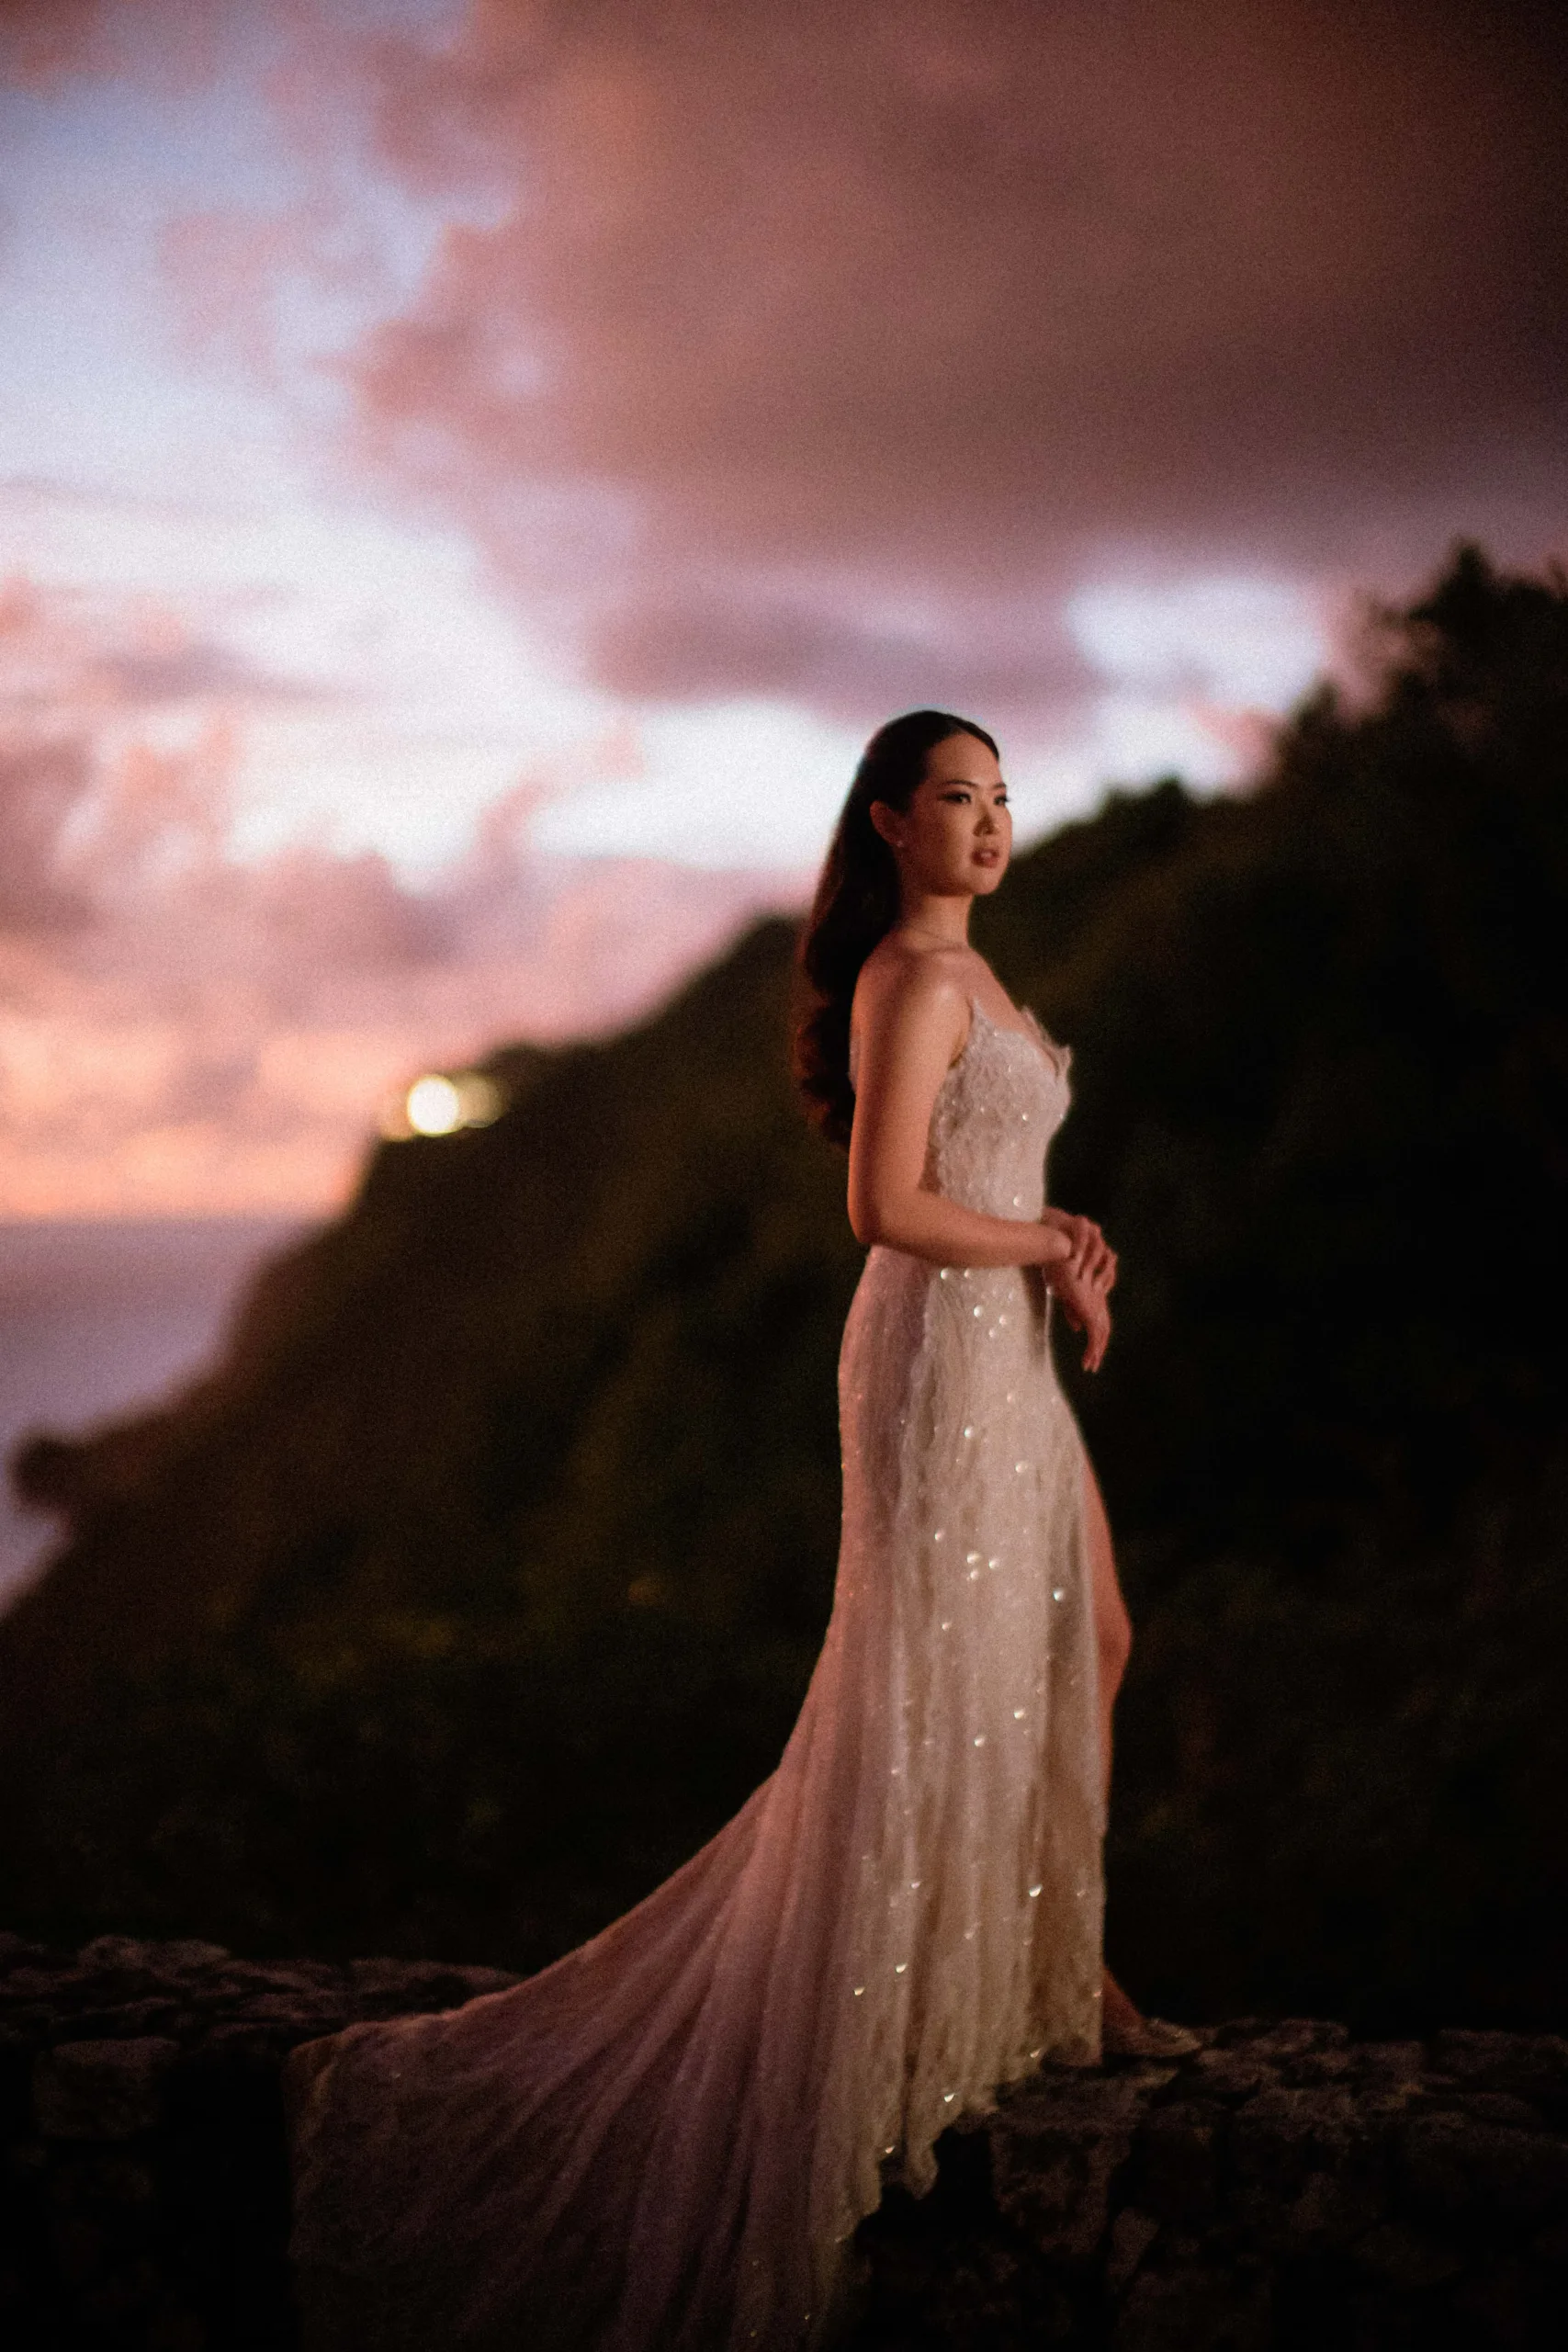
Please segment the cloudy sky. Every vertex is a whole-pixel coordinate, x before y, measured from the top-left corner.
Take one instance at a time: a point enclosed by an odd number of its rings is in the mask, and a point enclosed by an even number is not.
[[[1215,789],[1244,777],[1271,721],[1337,657],[1360,592],[1404,593],[1461,533],[1530,564],[1568,542],[1568,361],[1561,190],[1568,83],[1556,9],[1511,0],[0,0],[0,1216],[321,1208],[340,1198],[389,1089],[506,1035],[559,1035],[626,1018],[761,906],[796,903],[865,732],[890,710],[935,699],[994,726],[1031,831],[1171,767]]]

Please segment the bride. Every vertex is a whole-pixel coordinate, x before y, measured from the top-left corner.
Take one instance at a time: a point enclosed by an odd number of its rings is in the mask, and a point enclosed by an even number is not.
[[[829,852],[801,952],[812,1000],[797,1037],[797,1074],[813,1115],[849,1152],[849,1216],[868,1254],[840,1356],[844,1521],[832,1618],[802,1713],[777,1770],[721,1833],[635,1910],[534,1979],[448,2013],[358,2026],[296,2051],[288,2072],[296,2188],[293,2250],[310,2350],[715,2352],[745,2345],[773,2352],[821,2340],[842,2312],[848,2241],[890,2180],[928,2189],[940,2132],[1048,2061],[1089,2064],[1105,2049],[1175,2052],[1191,2038],[1140,2015],[1101,1964],[1101,1852],[1112,1705],[1130,1643],[1103,1508],[1047,1343],[1054,1297],[1097,1368],[1108,1345],[1115,1258],[1094,1223],[1044,1204],[1043,1155],[1068,1106],[1067,1054],[1015,1007],[966,936],[972,902],[1000,886],[1011,849],[1007,792],[991,737],[952,714],[918,710],[883,727],[866,748]]]

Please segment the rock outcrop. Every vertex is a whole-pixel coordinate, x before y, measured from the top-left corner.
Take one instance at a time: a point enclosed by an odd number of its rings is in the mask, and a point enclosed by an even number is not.
[[[448,2007],[514,1981],[496,1971],[386,1961],[250,1962],[209,1943],[101,1937],[73,1956],[0,1935],[0,2135],[6,2173],[0,2215],[0,2344],[9,2352],[57,2352],[91,2345],[96,2352],[286,2352],[297,2340],[286,2262],[288,2192],[280,2088],[281,2062],[294,2044],[358,2019]]]
[[[869,2277],[859,2352],[1105,2346],[1112,2352],[1318,2352],[1559,2345],[1568,2283],[1568,2039],[1450,2030],[1428,2041],[1352,2041],[1343,2026],[1318,2020],[1248,2021],[1217,2029],[1192,2060],[1046,2077],[947,2137],[940,2184],[927,2201],[892,2197],[861,2232]]]
[[[863,2230],[859,2352],[1003,2352],[1047,2345],[1124,2352],[1243,2352],[1556,2346],[1568,2294],[1568,2039],[1452,2030],[1427,2041],[1354,2041],[1334,2023],[1242,2021],[1215,2030],[1190,2061],[1047,2075],[946,2137],[938,2188],[920,2203],[895,2192]],[[73,1956],[0,1935],[0,2133],[6,2169],[0,2220],[0,2338],[8,2352],[283,2352],[296,2342],[285,2255],[288,2199],[279,2083],[282,2057],[294,2043],[360,2018],[447,2007],[514,1981],[497,1971],[389,1961],[250,1962],[211,1944],[101,1938]]]

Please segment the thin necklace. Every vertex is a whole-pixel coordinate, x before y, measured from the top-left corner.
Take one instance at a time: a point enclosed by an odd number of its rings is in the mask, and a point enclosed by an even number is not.
[[[931,929],[909,922],[901,919],[896,928],[918,937],[925,937],[942,946],[960,946],[967,949],[969,944],[966,939],[953,939],[936,933]]]

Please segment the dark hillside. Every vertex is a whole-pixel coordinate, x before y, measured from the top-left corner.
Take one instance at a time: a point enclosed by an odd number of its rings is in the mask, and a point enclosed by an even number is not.
[[[1558,1567],[1568,1513],[1568,1366],[1559,1340],[1568,1169],[1568,609],[1562,582],[1499,581],[1471,555],[1388,634],[1382,694],[1359,718],[1325,695],[1299,715],[1256,793],[1204,811],[1172,864],[1115,891],[1059,966],[1009,938],[1010,960],[1080,1047],[1078,1097],[1055,1164],[1061,1196],[1091,1203],[1116,1238],[1126,1269],[1118,1345],[1083,1415],[1112,1500],[1143,1633],[1125,1708],[1113,1888],[1114,1938],[1184,2001],[1309,2004],[1324,1996],[1383,2018],[1427,2016],[1447,1997],[1463,2013],[1560,2017],[1568,1924],[1568,1851],[1556,1827],[1567,1782],[1568,1620]]]
[[[1075,1051],[1076,1106],[1054,1161],[1054,1193],[1103,1218],[1123,1258],[1117,1340],[1100,1383],[1075,1386],[1112,1509],[1140,1636],[1126,1702],[1113,1848],[1112,1954],[1151,2000],[1191,2014],[1314,2007],[1373,2024],[1561,2022],[1568,1926],[1564,1846],[1568,1367],[1558,1332],[1568,1164],[1568,589],[1500,576],[1465,554],[1424,605],[1388,626],[1381,686],[1362,711],[1322,695],[1298,715],[1248,796],[1197,805],[1174,783],[1122,797],[1019,862],[981,942]],[[495,1057],[511,1107],[489,1130],[380,1148],[348,1216],[267,1274],[240,1318],[229,1363],[175,1410],[94,1442],[37,1442],[19,1474],[71,1520],[60,1564],[0,1626],[0,1715],[14,1802],[0,1830],[13,1924],[64,1942],[107,1928],[279,1949],[430,1951],[531,1965],[655,1879],[766,1770],[792,1719],[827,1609],[837,1525],[834,1353],[858,1259],[842,1216],[842,1165],[798,1121],[784,1067],[789,933],[760,930],[643,1029],[603,1046]]]
[[[814,1632],[828,1591],[822,1575],[802,1606],[796,1561],[833,1540],[814,1490],[833,1400],[818,1396],[780,1418],[766,1403],[793,1396],[798,1349],[827,1345],[859,1262],[841,1215],[841,1171],[801,1128],[784,1070],[791,932],[763,927],[644,1031],[558,1054],[513,1049],[494,1058],[512,1106],[493,1127],[381,1148],[346,1218],[268,1270],[239,1316],[228,1363],[178,1409],[84,1447],[36,1442],[18,1464],[24,1485],[73,1513],[75,1537],[58,1567],[6,1623],[5,1672],[27,1650],[29,1683],[54,1700],[104,1657],[145,1661],[186,1651],[198,1630],[292,1625],[308,1648],[324,1625],[363,1645],[414,1641],[434,1611],[500,1624],[528,1638],[564,1637],[625,1605],[626,1589],[651,1562],[679,1614],[718,1625],[764,1621]],[[798,1483],[792,1447],[813,1465],[804,1525],[779,1521],[777,1497]],[[657,1401],[665,1426],[647,1430],[638,1416]],[[775,1506],[753,1525],[760,1482]],[[738,1441],[755,1416],[761,1444]]]

